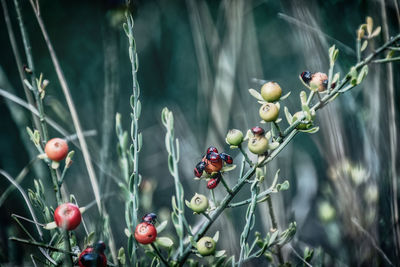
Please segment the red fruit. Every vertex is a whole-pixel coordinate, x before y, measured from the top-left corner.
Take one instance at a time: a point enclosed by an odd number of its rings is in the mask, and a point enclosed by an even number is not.
[[[138,224],[135,230],[134,236],[137,241],[142,244],[149,244],[154,242],[157,236],[157,232],[156,227],[152,224],[147,222],[143,222],[139,224]]]
[[[47,142],[45,148],[45,152],[48,158],[54,161],[60,161],[64,159],[67,156],[68,152],[68,146],[67,142],[63,139],[59,138],[53,138]]]
[[[256,126],[252,128],[251,131],[254,135],[263,135],[264,133],[264,129],[258,126]]]
[[[80,224],[81,220],[81,213],[78,207],[78,206],[75,205],[71,203],[64,203],[57,207],[54,213],[54,219],[58,227],[64,228],[64,229],[68,230],[72,230],[74,229]]]

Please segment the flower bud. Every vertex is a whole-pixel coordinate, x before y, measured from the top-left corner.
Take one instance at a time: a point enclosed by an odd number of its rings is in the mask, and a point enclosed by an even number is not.
[[[226,137],[226,140],[228,144],[235,146],[237,146],[241,144],[243,140],[243,135],[242,131],[241,131],[237,129],[230,129]]]

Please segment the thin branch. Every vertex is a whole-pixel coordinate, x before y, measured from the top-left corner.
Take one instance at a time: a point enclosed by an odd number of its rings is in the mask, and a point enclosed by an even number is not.
[[[10,237],[9,240],[16,242],[20,242],[21,243],[44,248],[54,251],[59,252],[73,256],[78,256],[78,254],[70,251],[65,250],[55,247],[49,245],[44,243],[28,240],[23,239],[14,237]]]

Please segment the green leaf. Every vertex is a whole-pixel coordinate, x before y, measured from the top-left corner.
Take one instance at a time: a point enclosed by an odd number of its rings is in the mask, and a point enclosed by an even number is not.
[[[280,98],[280,100],[283,100],[289,97],[291,93],[291,91],[289,91],[289,92]]]
[[[303,130],[299,130],[302,132],[308,133],[312,134],[318,132],[319,131],[319,127],[312,127],[314,128]]]
[[[268,246],[269,248],[272,244],[273,246],[274,241],[275,241],[279,234],[279,230],[275,230],[275,231],[271,236],[268,242]]]
[[[173,242],[170,238],[166,237],[157,237],[155,243],[163,247],[170,248],[172,245],[173,247]]]
[[[265,102],[265,100],[264,100],[259,92],[253,89],[250,89],[248,90],[250,94],[251,95],[255,98],[261,101]]]
[[[161,113],[161,117],[162,123],[163,123],[166,128],[167,126],[167,122],[168,112],[169,112],[168,108],[164,107]]]
[[[289,189],[289,183],[287,180],[285,181],[281,184],[277,184],[276,188],[278,192],[279,191],[284,191]]]
[[[179,162],[180,156],[180,149],[179,140],[180,139],[176,138],[175,143],[176,143],[176,147],[175,151],[176,155],[176,162]]]
[[[235,164],[230,164],[232,165],[226,165],[219,171],[224,172],[228,172],[233,170],[237,167],[236,166]]]
[[[219,239],[219,231],[217,231],[214,235],[212,239],[217,243]]]
[[[141,114],[141,109],[142,109],[140,100],[138,98],[137,102],[136,111],[136,118],[139,119]]]
[[[215,252],[215,257],[218,258],[224,256],[226,252],[225,250],[220,250]]]
[[[138,143],[137,152],[140,152],[141,149],[143,144],[143,140],[142,133],[139,133],[138,136]]]
[[[168,223],[168,222],[169,221],[165,220],[156,227],[157,233],[158,234],[162,232],[166,227]]]
[[[340,73],[339,72],[335,74],[332,80],[332,84],[337,82],[338,81],[340,77]]]
[[[368,45],[368,41],[366,40],[365,39],[360,49],[361,52],[365,50],[366,49]]]
[[[197,248],[197,244],[194,240],[193,236],[189,236],[189,241],[194,248]]]
[[[361,70],[357,78],[357,84],[360,84],[364,79],[368,73],[368,67],[369,66],[365,65],[364,66]]]
[[[119,262],[123,265],[127,264],[126,263],[126,260],[125,251],[123,247],[121,247],[118,252],[118,256],[117,258]]]
[[[291,124],[292,124],[293,120],[293,118],[289,111],[287,107],[285,105],[284,110],[284,112],[288,123]]]
[[[169,170],[172,176],[173,175],[174,175],[175,170],[174,169],[174,163],[172,155],[170,154],[168,157],[168,164]]]
[[[94,244],[95,232],[93,231],[90,233],[89,233],[86,239],[85,246],[86,247],[90,245],[93,245]]]

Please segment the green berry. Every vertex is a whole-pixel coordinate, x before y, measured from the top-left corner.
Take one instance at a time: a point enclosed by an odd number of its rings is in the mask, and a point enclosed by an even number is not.
[[[241,144],[243,140],[243,135],[242,131],[241,131],[237,129],[230,129],[226,137],[226,140],[230,145],[237,146]]]
[[[214,240],[210,237],[203,237],[198,241],[197,242],[197,249],[200,255],[205,256],[206,256],[210,255],[214,253],[216,248],[216,244]]]
[[[267,122],[271,122],[276,120],[277,119],[279,114],[279,110],[277,106],[273,103],[264,103],[266,104],[262,105],[259,111],[259,114],[262,119]]]
[[[209,202],[206,196],[199,194],[196,193],[193,197],[190,202],[190,207],[194,212],[199,213],[206,211],[209,206]]]
[[[266,153],[268,149],[268,141],[266,137],[264,136],[255,136],[251,138],[250,138],[248,143],[248,147],[249,151],[253,153],[258,155],[262,155]]]
[[[264,84],[261,89],[261,95],[265,101],[270,102],[278,101],[280,98],[282,94],[282,90],[278,83],[274,82],[268,82]]]

